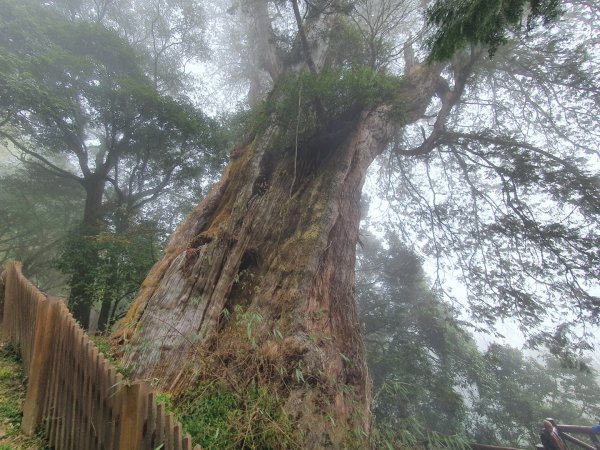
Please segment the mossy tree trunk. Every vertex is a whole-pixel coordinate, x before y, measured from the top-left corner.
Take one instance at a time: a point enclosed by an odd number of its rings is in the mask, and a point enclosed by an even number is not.
[[[296,147],[278,148],[278,126],[272,125],[236,150],[220,182],[174,233],[162,259],[153,267],[115,337],[122,344],[123,360],[134,376],[153,380],[160,389],[175,391],[190,384],[194,379],[218,376],[234,385],[240,380],[252,380],[273,390],[303,434],[303,448],[343,447],[349,431],[368,432],[371,388],[354,297],[355,248],[358,237],[361,191],[369,165],[384,150],[393,132],[386,105],[354,114],[351,127],[319,133]],[[422,66],[400,82],[404,101],[404,122],[414,121],[422,115],[435,90],[440,68]]]

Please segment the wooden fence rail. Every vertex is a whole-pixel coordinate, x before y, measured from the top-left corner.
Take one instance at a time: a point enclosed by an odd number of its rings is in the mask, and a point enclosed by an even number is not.
[[[157,403],[155,395],[145,382],[127,383],[98,350],[70,314],[63,301],[45,296],[22,275],[19,263],[10,263],[1,275],[5,286],[3,307],[0,316],[2,320],[2,339],[18,346],[21,352],[24,368],[28,378],[27,392],[23,410],[22,430],[30,435],[41,425],[51,446],[58,450],[192,450],[190,435],[183,436],[181,425],[166,411],[164,403]]]

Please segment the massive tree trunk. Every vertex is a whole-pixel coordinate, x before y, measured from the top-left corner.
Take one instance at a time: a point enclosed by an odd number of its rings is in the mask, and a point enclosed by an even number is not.
[[[349,128],[322,132],[295,148],[278,148],[278,126],[272,125],[236,150],[220,182],[174,233],[163,258],[154,266],[116,336],[123,345],[123,359],[134,376],[153,380],[162,389],[173,391],[190,384],[193,378],[220,375],[227,380],[244,379],[270,385],[283,401],[285,411],[292,416],[304,436],[303,448],[342,447],[348,430],[369,431],[370,385],[354,298],[355,248],[358,236],[361,191],[369,165],[386,146],[393,132],[385,105],[373,110],[357,112]],[[405,100],[403,119],[408,122],[421,116],[435,91],[439,68],[421,66],[399,85]]]

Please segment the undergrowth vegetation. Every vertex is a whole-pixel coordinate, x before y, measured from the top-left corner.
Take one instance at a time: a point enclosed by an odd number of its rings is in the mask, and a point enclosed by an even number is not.
[[[20,430],[22,415],[22,407],[25,397],[25,376],[22,369],[19,352],[15,347],[0,342],[0,450],[46,450],[43,438],[37,435],[30,437],[23,435]]]
[[[277,396],[263,387],[259,387],[251,383],[243,390],[237,391],[223,381],[215,380],[211,381],[201,381],[178,398],[174,410],[182,422],[184,429],[192,435],[193,441],[205,448],[232,449],[246,448],[251,449],[295,449],[300,448],[298,437],[292,419],[285,413]]]
[[[90,336],[91,340],[98,350],[109,362],[116,370],[119,373],[126,379],[131,379],[131,368],[128,367],[122,364],[116,355],[113,353],[112,344],[109,337],[103,334],[97,334],[99,335]]]
[[[191,376],[197,377],[194,382],[185,384],[185,388],[174,395],[166,394],[157,394],[157,400],[164,403],[167,410],[174,413],[194,442],[200,444],[203,448],[220,449],[302,449],[304,431],[298,427],[296,418],[287,412],[282,393],[276,390],[284,385],[291,389],[293,385],[310,383],[325,391],[331,392],[345,387],[332,385],[324,378],[303,371],[299,365],[293,372],[283,371],[281,363],[262,354],[257,344],[254,328],[261,322],[262,317],[238,307],[232,314],[234,320],[228,320],[229,332],[237,335],[235,342],[245,350],[241,359],[234,358],[231,350],[224,347],[211,351],[203,350],[198,346],[196,355],[203,369]],[[344,449],[403,449],[462,450],[470,447],[463,436],[448,436],[432,431],[417,419],[408,419],[395,423],[372,424],[370,437],[357,430],[341,430],[346,437]],[[215,364],[216,360],[229,362],[229,369]],[[331,419],[335,429],[344,426]],[[244,367],[246,371],[231,370],[236,367]],[[245,379],[240,373],[246,373]]]
[[[370,448],[392,450],[402,449],[411,450],[421,449],[434,450],[466,450],[471,448],[467,440],[464,436],[447,436],[427,429],[425,425],[415,418],[409,418],[393,423],[376,424],[374,429],[370,438]]]
[[[272,148],[281,150],[289,149],[297,137],[300,143],[320,132],[331,133],[355,123],[359,118],[361,112],[371,110],[383,105],[388,105],[392,110],[387,114],[399,116],[402,114],[402,102],[399,87],[400,77],[384,74],[362,65],[354,65],[347,67],[327,67],[316,76],[307,71],[292,74],[280,80],[269,97],[249,112],[240,116],[246,124],[246,134],[260,133],[274,120],[283,132]],[[319,117],[317,104],[322,107],[325,117]],[[328,123],[322,123],[324,118]]]
[[[159,397],[181,422],[186,432],[190,433],[194,443],[199,443],[203,448],[220,449],[301,449],[301,431],[295,426],[293,418],[286,413],[277,395],[263,387],[259,387],[254,383],[248,383],[244,389],[236,390],[225,380],[214,379],[210,381],[200,381],[173,400],[169,395]],[[416,419],[408,419],[391,426],[387,424],[375,424],[367,442],[361,437],[354,437],[349,433],[345,448],[354,449],[365,448],[382,449],[395,449],[464,450],[470,448],[467,440],[462,436],[448,436],[430,431]]]

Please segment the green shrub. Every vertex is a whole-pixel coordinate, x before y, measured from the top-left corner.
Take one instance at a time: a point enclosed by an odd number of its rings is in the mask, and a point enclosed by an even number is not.
[[[21,363],[21,354],[19,348],[11,343],[6,343],[0,347],[0,357],[8,362],[17,363]]]

